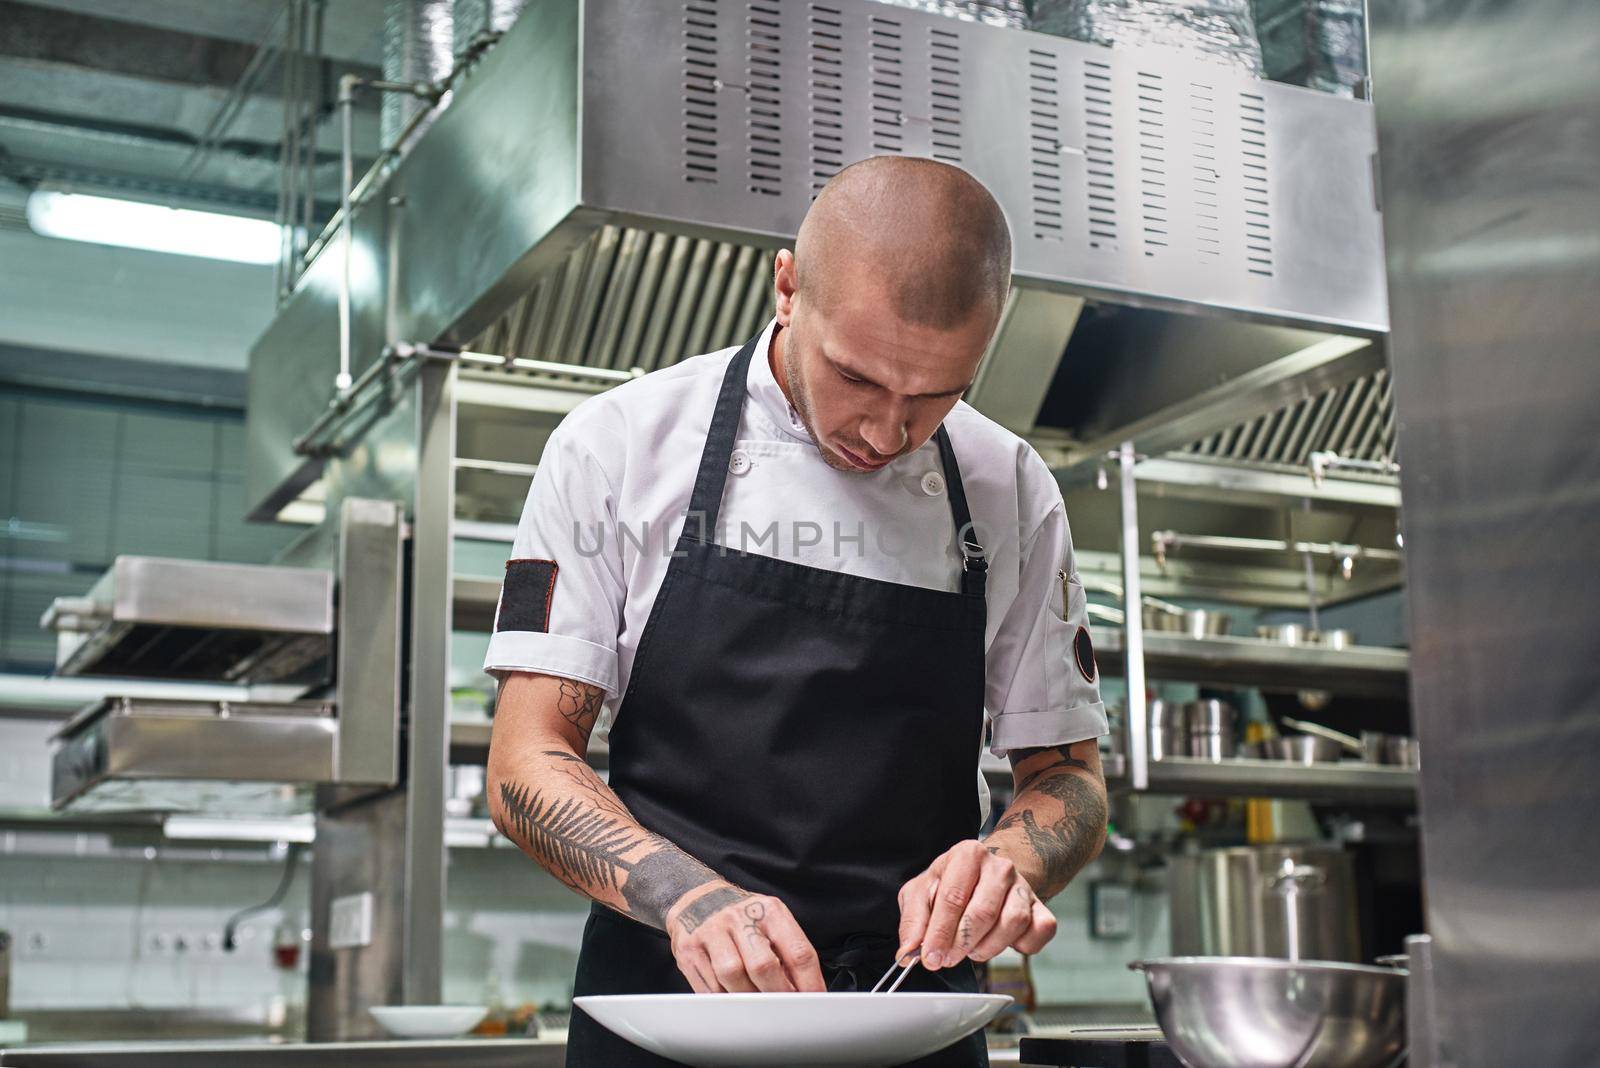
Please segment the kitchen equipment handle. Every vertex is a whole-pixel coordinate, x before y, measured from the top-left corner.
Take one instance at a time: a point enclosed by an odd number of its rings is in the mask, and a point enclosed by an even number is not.
[[[1300,731],[1334,741],[1356,753],[1362,753],[1365,747],[1360,739],[1332,728],[1284,715],[1281,720],[1287,725]]]

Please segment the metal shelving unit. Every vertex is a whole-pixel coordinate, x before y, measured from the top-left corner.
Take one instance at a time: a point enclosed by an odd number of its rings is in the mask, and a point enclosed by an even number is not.
[[[1216,761],[1176,757],[1149,762],[1149,793],[1221,797],[1245,796],[1298,799],[1359,804],[1407,806],[1415,803],[1418,773],[1415,769],[1348,762],[1303,765],[1286,762],[1239,758]],[[1107,784],[1112,790],[1129,789],[1126,759],[1114,754],[1106,760]]]
[[[1340,693],[1373,697],[1405,697],[1410,656],[1405,650],[1355,646],[1337,649],[1320,646],[1292,646],[1257,638],[1241,637],[1196,638],[1165,632],[1144,632],[1143,641],[1145,674],[1149,678],[1258,686],[1267,689],[1324,689]],[[1122,628],[1094,627],[1091,631],[1096,652],[1116,654],[1101,665],[1106,674],[1121,675],[1121,655],[1126,647]]]
[[[1319,689],[1359,696],[1401,698],[1407,695],[1409,654],[1403,650],[1359,647],[1293,646],[1246,637],[1196,638],[1181,634],[1146,632],[1141,611],[1124,611],[1122,627],[1095,627],[1091,633],[1105,672],[1126,679],[1127,699],[1120,753],[1108,760],[1107,784],[1127,790],[1185,795],[1301,798],[1358,803],[1414,805],[1418,778],[1415,769],[1350,763],[1304,765],[1287,762],[1247,759],[1204,760],[1188,758],[1150,759],[1146,682],[1148,678],[1243,685],[1284,690]],[[1117,450],[1123,605],[1142,605],[1138,497],[1140,459],[1132,441],[1124,441]]]

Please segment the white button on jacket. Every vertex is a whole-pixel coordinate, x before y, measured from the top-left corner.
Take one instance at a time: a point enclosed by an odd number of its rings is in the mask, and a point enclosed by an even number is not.
[[[516,535],[512,557],[556,562],[546,632],[507,630],[493,634],[484,665],[490,672],[531,671],[578,679],[603,687],[608,695],[600,731],[608,729],[680,531],[722,375],[737,348],[692,357],[585,400],[566,417],[546,444]],[[1106,733],[1106,720],[1096,681],[1073,658],[1073,638],[1087,620],[1060,489],[1042,460],[1026,442],[960,401],[945,419],[980,541],[988,554],[986,704],[993,752],[1083,740]],[[775,322],[768,322],[751,362],[736,449],[731,455],[716,543],[817,567],[936,589],[959,589],[960,561],[936,445],[932,440],[875,473],[837,471],[825,464],[786,400],[767,359]],[[1058,571],[1071,575],[1065,597]]]

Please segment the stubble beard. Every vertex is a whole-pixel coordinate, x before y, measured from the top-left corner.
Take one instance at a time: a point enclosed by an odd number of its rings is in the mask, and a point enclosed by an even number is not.
[[[798,361],[790,345],[786,344],[785,357],[782,362],[785,381],[795,411],[817,448],[821,459],[831,468],[845,472],[859,474],[863,472],[843,456],[836,453],[823,443],[816,429],[813,411],[805,383],[798,370]],[[793,336],[792,332],[788,341],[792,344]]]

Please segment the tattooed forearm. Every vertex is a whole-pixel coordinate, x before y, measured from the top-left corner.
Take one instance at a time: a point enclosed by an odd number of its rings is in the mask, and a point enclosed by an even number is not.
[[[1069,745],[1014,751],[1012,757],[1019,774],[1014,804],[996,826],[987,848],[1008,856],[1024,870],[1038,895],[1047,898],[1060,891],[1098,852],[1104,839],[1107,811],[1104,788],[1097,763],[1075,757]]]
[[[642,843],[644,836],[633,833],[621,820],[604,813],[574,797],[555,798],[517,783],[500,783],[501,829],[524,847],[561,881],[576,889],[618,890],[622,874],[635,866],[624,857]]]
[[[1086,761],[1071,756],[1070,746],[1057,746],[1017,750],[1013,755],[1013,759],[1019,764],[1032,757],[1044,753],[1052,753],[1054,759],[1033,771],[1016,786],[1016,793],[1021,794],[1046,774],[1052,774],[1063,767],[1071,767],[1086,771],[1092,770]]]
[[[751,896],[748,892],[732,885],[715,889],[704,894],[687,904],[677,917],[677,921],[682,927],[685,933],[692,933],[713,914],[728,906]]]
[[[565,885],[591,898],[621,897],[620,911],[655,927],[664,928],[668,911],[688,892],[718,879],[716,873],[662,837],[641,829],[622,803],[585,761],[568,751],[549,748],[542,753],[556,762],[563,782],[574,791],[537,791],[516,783],[500,783],[501,814],[496,824]]]
[[[604,693],[601,688],[562,678],[559,683],[558,709],[561,715],[587,738],[592,730],[602,703]]]
[[[659,928],[665,928],[667,912],[686,894],[719,878],[713,871],[663,838],[654,837],[661,847],[638,862],[621,888],[630,915]]]

